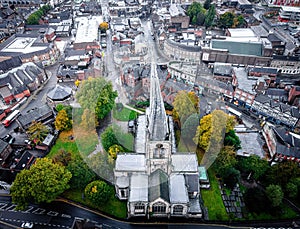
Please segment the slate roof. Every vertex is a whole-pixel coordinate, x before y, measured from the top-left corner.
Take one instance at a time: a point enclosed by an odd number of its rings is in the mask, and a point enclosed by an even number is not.
[[[18,67],[22,65],[22,62],[19,56],[15,56],[17,57],[11,57],[11,58],[0,62],[0,74],[1,72],[1,71],[6,72],[14,68]]]
[[[14,169],[19,170],[21,170],[28,167],[32,162],[33,164],[34,156],[32,154],[27,151],[26,150],[20,159],[15,166]]]
[[[198,167],[196,155],[194,153],[188,154],[190,153],[179,153],[171,155],[172,171],[173,172],[179,172],[177,173],[184,172],[196,172],[198,171]]]
[[[6,150],[6,148],[8,145],[9,144],[1,139],[0,140],[0,153],[2,153],[5,148]]]
[[[72,95],[72,90],[71,88],[66,86],[56,85],[47,95],[47,97],[54,101],[62,101],[68,98]]]
[[[262,94],[258,95],[255,97],[255,101],[256,101],[263,104],[266,103],[270,103],[270,102],[272,99],[265,95],[260,95]]]
[[[231,54],[254,55],[255,56],[262,56],[262,43],[243,42],[239,42],[222,40],[212,40],[211,43],[211,47],[214,49],[226,49]]]
[[[159,198],[161,198],[166,201],[169,202],[169,193],[168,176],[166,173],[159,169],[150,174],[149,179],[149,190],[148,188],[149,196],[149,201],[151,202],[158,199]]]
[[[46,104],[44,105],[36,108],[25,114],[20,115],[17,119],[20,124],[24,127],[28,126],[29,125],[34,121],[38,121],[43,117],[47,115],[52,115],[52,109]]]
[[[195,199],[190,199],[189,207],[188,212],[191,213],[201,213],[202,211],[200,206],[199,199],[197,198],[193,198]]]
[[[146,171],[146,162],[145,157],[144,155],[128,154],[118,154],[117,156],[115,168],[116,171]]]
[[[185,174],[185,179],[188,191],[189,192],[199,192],[199,176],[194,174]]]
[[[189,201],[187,190],[185,184],[185,182],[184,175],[180,174],[176,174],[176,175],[171,174],[170,177],[169,185],[169,189],[170,203],[188,203]]]
[[[148,200],[148,175],[144,174],[134,174],[131,176],[130,183],[130,191],[129,202],[145,201],[146,203]]]
[[[231,65],[220,63],[214,63],[213,73],[216,75],[228,76],[231,77],[232,75],[233,69]]]

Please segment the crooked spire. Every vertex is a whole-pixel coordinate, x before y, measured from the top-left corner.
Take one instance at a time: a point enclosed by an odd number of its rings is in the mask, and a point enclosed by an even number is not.
[[[159,80],[157,74],[157,67],[155,63],[152,63],[151,66],[150,87],[150,105],[149,120],[149,124],[150,140],[159,141],[163,141],[168,139],[169,137],[169,130],[166,112],[165,111],[163,99],[161,93]]]

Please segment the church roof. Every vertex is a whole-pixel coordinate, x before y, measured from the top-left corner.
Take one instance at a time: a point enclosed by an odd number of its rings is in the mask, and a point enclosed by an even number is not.
[[[149,201],[151,202],[159,198],[161,198],[166,201],[169,202],[169,192],[168,179],[168,175],[164,172],[161,170],[159,169],[150,174],[149,179]]]

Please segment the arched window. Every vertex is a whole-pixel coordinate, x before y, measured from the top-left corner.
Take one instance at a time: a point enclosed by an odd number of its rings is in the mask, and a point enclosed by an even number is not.
[[[136,214],[140,214],[145,213],[145,204],[141,203],[136,203],[134,206],[134,211]]]
[[[160,202],[158,203],[153,204],[152,208],[152,212],[155,213],[166,213],[166,205],[163,203]]]
[[[183,214],[183,206],[181,205],[175,205],[173,208],[173,214],[178,214],[176,215]]]

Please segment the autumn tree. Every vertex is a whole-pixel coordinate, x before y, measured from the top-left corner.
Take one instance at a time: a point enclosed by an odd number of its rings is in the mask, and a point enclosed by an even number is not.
[[[274,184],[270,185],[266,188],[266,192],[267,196],[270,201],[272,206],[274,207],[278,207],[282,202],[283,196],[283,192],[280,186],[278,185],[272,185]]]
[[[212,113],[205,116],[200,120],[200,124],[197,129],[196,135],[194,139],[194,142],[199,145],[202,149],[207,150],[208,147],[210,143],[212,134],[216,137],[217,137],[216,141],[223,142],[226,133],[233,129],[236,123],[235,119],[233,116],[229,115],[224,112],[220,110],[214,110]],[[223,135],[223,131],[224,129],[224,133]]]
[[[186,120],[183,125],[181,129],[181,134],[184,139],[192,139],[194,138],[196,134],[197,128],[199,125],[200,120],[199,115],[200,114],[195,113],[191,115],[186,119]]]
[[[214,167],[217,173],[220,174],[222,173],[224,168],[233,167],[237,164],[236,154],[233,147],[231,146],[226,146],[222,148],[216,159],[214,163]]]
[[[35,143],[37,145],[43,142],[43,141],[47,135],[48,135],[49,131],[47,127],[47,126],[40,122],[34,121],[33,122],[30,126],[27,131],[28,136],[29,134],[29,139]]]
[[[198,113],[199,111],[199,99],[195,92],[179,91],[174,99],[173,106],[174,107],[173,111],[174,119],[179,119],[182,124],[184,123],[189,116],[195,113]]]
[[[88,184],[85,189],[85,196],[91,201],[96,204],[102,204],[107,202],[110,197],[113,193],[113,188],[106,183],[106,182],[98,180],[97,180]]]
[[[55,119],[55,123],[54,121],[55,127],[56,129],[61,131],[66,130],[70,130],[72,127],[72,120],[70,120],[68,116],[66,111],[64,109],[60,111],[59,111]]]
[[[241,15],[238,16],[233,13],[228,11],[221,15],[220,14],[219,23],[220,28],[225,28],[240,27],[245,23],[244,21],[244,17]]]
[[[64,166],[57,164],[53,163],[51,159],[45,158],[37,159],[35,164],[33,164],[29,170],[23,170],[17,174],[16,178],[13,183],[10,190],[13,202],[16,203],[19,209],[23,209],[30,203],[36,203],[38,204],[44,202],[50,203],[59,195],[69,188],[68,183],[72,176],[70,172],[66,170]]]
[[[112,183],[113,181],[114,183],[114,171],[113,173],[114,167],[114,161],[107,152],[100,152],[96,154],[94,154],[90,157],[87,158],[86,161],[88,165],[97,175],[106,180]]]
[[[97,123],[97,122],[94,111],[92,111],[88,109],[84,109],[83,113],[81,117],[80,127],[81,127],[85,130],[91,130],[95,129],[95,127]]]
[[[111,146],[110,146],[108,150],[109,155],[114,159],[116,159],[118,153],[123,152],[124,152],[124,150],[122,146],[116,144]]]
[[[56,163],[60,164],[64,166],[67,166],[68,164],[72,159],[72,154],[69,152],[63,149],[60,149],[57,154],[56,153],[52,159],[54,163]]]
[[[98,77],[96,78],[90,78],[81,82],[80,89],[76,94],[76,98],[79,103],[83,109],[87,109],[91,112],[94,112],[98,119],[102,119],[110,112],[113,107],[115,103],[115,99],[117,96],[117,92],[113,90],[112,82],[108,82],[102,77]]]
[[[109,26],[110,25],[106,22],[101,22],[103,23],[100,23],[99,27],[101,31],[102,32],[106,32],[108,30]]]

